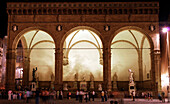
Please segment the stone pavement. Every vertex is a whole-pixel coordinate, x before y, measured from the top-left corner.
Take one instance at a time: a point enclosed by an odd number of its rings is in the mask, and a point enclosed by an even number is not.
[[[135,101],[130,100],[132,99],[125,98],[124,101],[124,103],[118,103],[121,104],[161,104],[163,103],[162,102],[157,99],[152,99],[154,100],[150,101],[143,99],[135,99]],[[30,103],[27,103],[23,100],[15,100],[9,101],[5,99],[0,99],[0,104],[35,104],[35,99],[32,99],[28,102]],[[76,98],[74,98],[70,100],[66,99],[62,100],[55,100],[54,103],[49,103],[51,102],[45,103],[43,103],[41,99],[39,104],[77,104],[81,104],[79,103],[79,102],[74,99]],[[80,103],[83,104],[110,104],[110,102],[111,100],[115,100],[116,99],[108,99],[108,101],[106,102],[101,102],[101,99],[100,98],[96,98],[95,101],[89,101],[87,102],[83,101],[83,103]],[[170,103],[167,103],[167,99],[166,98],[166,103],[164,103],[162,104],[170,104]]]

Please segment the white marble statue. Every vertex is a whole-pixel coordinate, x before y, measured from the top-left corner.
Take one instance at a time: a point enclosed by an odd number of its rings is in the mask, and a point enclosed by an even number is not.
[[[116,71],[113,77],[113,90],[117,90],[117,81],[118,77],[116,73]]]
[[[98,90],[101,91],[102,91],[102,85],[100,83],[98,86]]]
[[[90,73],[90,89],[94,89],[94,77],[92,73]]]
[[[54,86],[55,77],[53,73],[51,75],[51,87],[53,90]]]
[[[133,75],[133,73],[131,69],[127,70],[129,71],[129,79],[130,83],[134,82]]]
[[[69,89],[67,88],[68,84],[66,82],[63,87],[63,90],[67,91]]]
[[[78,81],[78,74],[77,72],[74,76],[74,81]]]

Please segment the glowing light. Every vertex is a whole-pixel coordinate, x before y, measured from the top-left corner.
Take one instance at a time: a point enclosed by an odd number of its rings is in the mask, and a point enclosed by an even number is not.
[[[168,86],[169,84],[169,78],[168,71],[166,74],[162,74],[161,77],[161,82],[162,88]]]
[[[163,32],[165,33],[169,31],[169,28],[166,27],[162,29],[162,33]]]

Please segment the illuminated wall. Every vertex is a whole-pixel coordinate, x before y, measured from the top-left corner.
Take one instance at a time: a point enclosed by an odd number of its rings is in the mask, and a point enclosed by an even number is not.
[[[66,38],[64,46],[63,45],[64,51],[64,60],[69,62],[64,64],[66,65],[63,65],[63,81],[75,81],[75,76],[77,72],[78,76],[78,81],[80,81],[84,78],[87,82],[88,80],[89,82],[91,73],[94,78],[94,81],[102,81],[103,79],[103,66],[101,62],[102,62],[102,43],[99,37],[93,32],[89,30],[84,30],[80,29],[82,30],[77,30],[73,32]]]
[[[24,44],[26,48],[23,50],[28,50],[24,52],[28,52],[28,56],[25,56],[30,58],[30,65],[29,76],[29,80],[32,81],[32,74],[33,68],[37,67],[39,69],[36,72],[36,77],[39,77],[39,81],[51,81],[51,76],[52,74],[55,75],[55,45],[53,40],[51,36],[45,32],[40,30],[33,30],[23,34],[24,35],[20,38],[24,38],[26,40]]]
[[[134,79],[135,81],[139,81],[139,70],[142,70],[143,74],[143,80],[150,80],[151,61],[150,52],[150,45],[145,35],[140,32],[133,30],[126,30],[119,32],[114,38],[112,41],[111,50],[111,71],[112,81],[115,71],[118,77],[118,81],[129,81],[129,74],[128,69],[131,69],[134,73]]]

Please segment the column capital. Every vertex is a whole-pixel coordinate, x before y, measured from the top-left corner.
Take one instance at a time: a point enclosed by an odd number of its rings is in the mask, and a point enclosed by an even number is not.
[[[158,55],[160,55],[160,50],[155,50],[151,51],[151,54]]]

